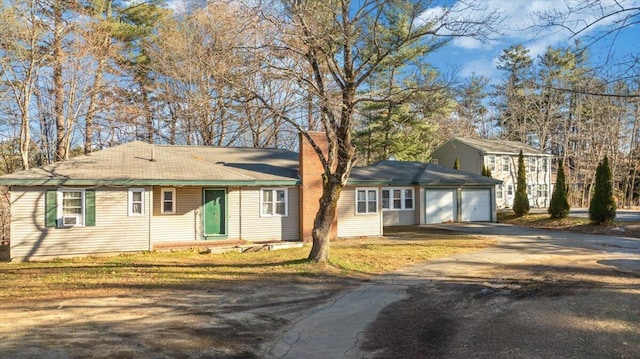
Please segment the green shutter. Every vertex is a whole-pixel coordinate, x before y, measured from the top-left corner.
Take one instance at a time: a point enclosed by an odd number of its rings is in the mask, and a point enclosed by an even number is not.
[[[85,190],[85,226],[95,226],[95,190]]]
[[[45,227],[57,227],[57,190],[47,190],[45,200]]]

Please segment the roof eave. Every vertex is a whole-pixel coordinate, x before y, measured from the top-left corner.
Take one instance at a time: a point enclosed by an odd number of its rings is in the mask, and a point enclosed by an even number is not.
[[[300,179],[291,179],[285,180],[281,179],[275,180],[187,180],[153,179],[111,179],[107,180],[85,179],[63,179],[58,178],[54,179],[0,179],[0,185],[23,186],[143,186],[147,185],[170,186],[294,186],[300,184]]]

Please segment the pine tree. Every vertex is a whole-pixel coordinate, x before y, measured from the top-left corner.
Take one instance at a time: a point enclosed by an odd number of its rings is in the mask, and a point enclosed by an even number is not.
[[[598,166],[596,170],[595,187],[593,191],[593,196],[590,203],[589,212],[589,217],[593,224],[600,224],[607,223],[615,218],[616,214],[616,204],[613,198],[612,176],[607,156],[605,156],[602,162]]]
[[[481,173],[482,176],[486,176],[487,172],[487,167],[483,164],[482,168]]]
[[[518,168],[517,179],[516,192],[514,200],[513,210],[517,217],[520,217],[528,213],[530,209],[529,201],[527,193],[526,185],[526,175],[524,161],[524,157],[522,151],[520,151],[518,159]]]
[[[491,178],[492,178],[492,173],[490,168],[488,167],[487,166],[485,176]]]
[[[453,168],[457,170],[460,170],[460,163],[458,158],[456,158],[455,161]]]
[[[564,218],[568,216],[570,208],[567,198],[567,192],[565,182],[565,177],[564,172],[563,165],[560,161],[558,169],[555,186],[550,203],[548,210],[548,212],[552,218]]]

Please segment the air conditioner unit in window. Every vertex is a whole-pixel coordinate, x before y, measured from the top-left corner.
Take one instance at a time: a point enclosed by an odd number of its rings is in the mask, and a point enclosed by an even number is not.
[[[63,216],[63,226],[74,226],[79,224],[80,223],[79,218],[80,220],[79,216],[75,215],[71,215],[73,216]]]

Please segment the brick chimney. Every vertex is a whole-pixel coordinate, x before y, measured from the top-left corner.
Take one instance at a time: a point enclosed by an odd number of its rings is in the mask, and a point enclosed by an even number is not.
[[[301,178],[300,201],[300,238],[306,242],[312,241],[312,232],[314,225],[315,216],[319,208],[319,200],[322,195],[322,175],[324,172],[322,165],[315,151],[312,146],[304,135],[300,132],[299,137],[299,174]],[[316,131],[311,131],[307,133],[323,151],[326,156],[328,149],[328,141],[324,132]],[[336,218],[333,222],[330,237],[334,239],[337,235],[336,226]]]

